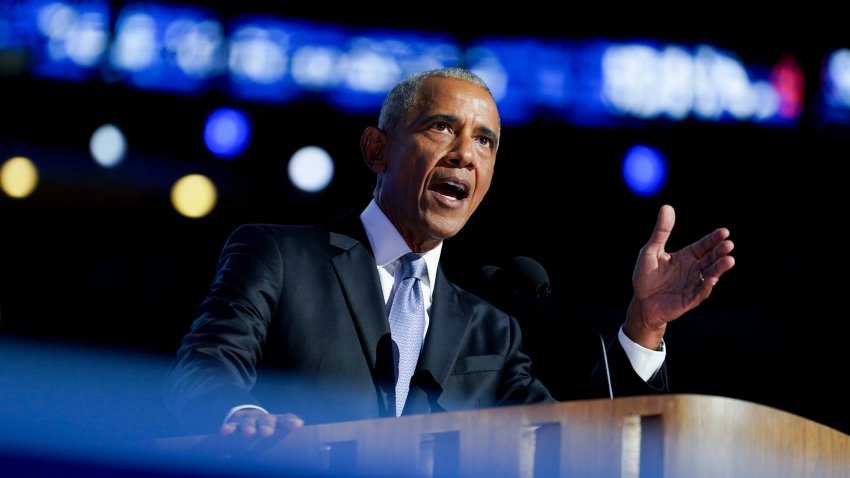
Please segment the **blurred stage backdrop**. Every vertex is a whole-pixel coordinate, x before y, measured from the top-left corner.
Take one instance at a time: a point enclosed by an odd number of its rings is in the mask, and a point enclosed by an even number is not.
[[[381,99],[393,84],[410,73],[432,67],[457,65],[472,68],[488,82],[500,105],[504,131],[493,188],[476,216],[444,249],[445,271],[464,287],[487,295],[482,269],[507,266],[517,255],[535,258],[547,271],[553,295],[538,302],[502,303],[520,318],[536,371],[559,398],[570,399],[570,385],[598,358],[599,334],[610,340],[622,320],[631,295],[631,269],[663,203],[674,205],[678,217],[667,251],[677,250],[719,226],[731,228],[737,264],[703,305],[668,327],[669,377],[674,392],[724,395],[778,407],[848,433],[850,424],[843,400],[847,338],[844,174],[850,140],[850,36],[824,28],[813,41],[787,21],[718,23],[683,16],[645,22],[636,16],[613,23],[535,13],[438,16],[398,10],[347,17],[329,9],[264,2],[146,2],[25,0],[0,2],[0,331],[5,413],[23,428],[38,414],[66,427],[96,427],[149,406],[139,426],[152,436],[169,430],[166,418],[158,423],[157,381],[209,286],[221,246],[234,228],[244,222],[307,223],[324,221],[368,200],[375,181],[360,157],[358,141],[363,128],[376,122]],[[158,365],[136,373],[132,365],[140,355]],[[98,379],[98,365],[127,370]],[[137,377],[143,393],[114,383]],[[95,402],[100,409],[93,419],[80,411]],[[67,358],[88,351],[97,355],[79,362]]]

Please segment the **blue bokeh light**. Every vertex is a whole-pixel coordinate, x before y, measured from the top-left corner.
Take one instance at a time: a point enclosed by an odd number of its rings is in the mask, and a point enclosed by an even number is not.
[[[624,181],[632,192],[639,196],[647,197],[656,195],[665,186],[667,171],[666,162],[662,154],[654,148],[641,145],[635,145],[628,150],[624,158],[622,166],[622,173]]]
[[[212,112],[207,119],[204,131],[204,142],[209,151],[218,157],[226,159],[232,158],[242,154],[249,144],[251,133],[251,128],[248,118],[243,112],[230,108],[221,108]]]
[[[186,94],[198,94],[218,84],[213,80],[224,74],[226,65],[226,39],[223,25],[214,12],[199,7],[174,5],[153,2],[149,3],[132,3],[122,8],[115,21],[115,35],[110,48],[110,65],[120,78],[132,87],[157,91],[165,91]]]
[[[436,67],[463,65],[479,74],[493,92],[505,125],[524,125],[536,120],[555,120],[586,127],[638,126],[658,121],[749,122],[762,125],[794,126],[803,111],[803,70],[793,56],[785,55],[772,65],[745,63],[736,52],[705,44],[679,44],[650,39],[619,40],[608,38],[567,39],[492,35],[461,44],[452,33],[388,28],[349,28],[344,25],[261,14],[231,15],[210,6],[172,4],[168,2],[110,2],[106,0],[22,0],[18,2],[0,2],[0,53],[5,55],[0,74],[29,73],[40,78],[80,81],[122,82],[134,88],[187,95],[222,92],[233,100],[280,104],[300,101],[325,103],[346,114],[377,114],[386,93],[395,83],[413,73]],[[825,117],[846,120],[846,48],[830,56],[822,87]]]
[[[23,9],[12,25],[18,27],[32,48],[32,70],[35,75],[45,78],[74,81],[85,81],[96,77],[100,72],[100,66],[110,43],[110,27],[111,7],[106,0],[87,0],[75,2],[69,2],[45,0],[34,0],[27,2],[19,2],[19,7]],[[0,30],[5,29],[4,25],[0,24]]]

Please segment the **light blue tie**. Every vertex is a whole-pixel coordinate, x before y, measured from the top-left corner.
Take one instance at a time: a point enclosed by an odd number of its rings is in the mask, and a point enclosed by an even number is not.
[[[403,270],[401,280],[396,289],[389,312],[389,323],[391,332],[393,351],[396,401],[395,406],[395,416],[401,415],[409,389],[410,381],[416,366],[423,339],[425,320],[425,314],[423,296],[420,280],[426,266],[424,260],[419,254],[408,253],[401,257]]]

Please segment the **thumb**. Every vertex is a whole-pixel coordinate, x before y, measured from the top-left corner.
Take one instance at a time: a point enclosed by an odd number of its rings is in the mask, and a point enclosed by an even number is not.
[[[665,204],[660,207],[655,226],[646,246],[646,250],[661,250],[663,251],[673,228],[675,221],[675,212],[672,206]]]

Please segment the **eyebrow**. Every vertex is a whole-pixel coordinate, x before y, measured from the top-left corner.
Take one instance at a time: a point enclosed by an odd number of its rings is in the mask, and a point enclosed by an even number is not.
[[[461,120],[458,116],[450,114],[439,113],[429,116],[427,119],[428,122],[439,121],[450,123],[456,123]],[[498,146],[498,134],[490,128],[485,126],[479,126],[477,129],[482,135],[486,136]]]

